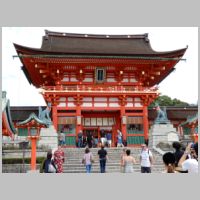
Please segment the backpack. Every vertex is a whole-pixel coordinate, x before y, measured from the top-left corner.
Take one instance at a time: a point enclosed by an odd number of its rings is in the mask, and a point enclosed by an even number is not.
[[[149,148],[148,150],[149,160],[151,164],[153,163],[153,159],[152,156],[149,155]],[[141,153],[142,155],[142,151],[143,151],[142,149]],[[141,156],[141,155],[140,154],[140,156]]]

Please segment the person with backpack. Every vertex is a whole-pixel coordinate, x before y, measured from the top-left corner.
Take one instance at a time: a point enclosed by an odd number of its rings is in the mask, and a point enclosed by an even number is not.
[[[153,157],[152,153],[148,148],[146,144],[142,144],[142,150],[140,156],[141,172],[142,173],[151,173],[151,167],[153,163]]]

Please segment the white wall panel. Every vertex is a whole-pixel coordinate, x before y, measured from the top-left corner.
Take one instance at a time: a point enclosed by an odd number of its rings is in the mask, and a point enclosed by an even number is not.
[[[111,103],[110,102],[109,107],[119,107],[119,104],[117,103]]]
[[[94,103],[94,107],[107,107],[107,103]]]
[[[57,107],[66,107],[66,103],[59,103]]]
[[[92,107],[92,103],[84,103],[83,102],[82,107]]]

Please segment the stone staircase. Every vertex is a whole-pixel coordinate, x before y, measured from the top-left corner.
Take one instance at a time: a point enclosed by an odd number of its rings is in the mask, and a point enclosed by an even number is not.
[[[85,173],[85,166],[81,163],[84,153],[84,148],[79,149],[77,148],[66,148],[65,150],[64,148],[65,154],[64,173]],[[108,159],[109,159],[106,164],[106,172],[109,173],[119,173],[121,172],[120,161],[120,157],[122,153],[122,148],[104,148],[107,150],[108,154]],[[152,152],[154,156],[154,164],[152,168],[152,173],[161,173],[164,169],[163,161],[162,160],[162,156],[158,153],[151,149]],[[95,162],[92,166],[92,173],[99,173],[100,171],[99,162],[97,153],[99,149],[100,148],[92,148],[91,151],[94,157],[95,161]],[[132,156],[136,159],[137,164],[135,165],[134,166],[134,171],[140,173],[140,170],[139,157],[141,149],[139,148],[131,148],[130,147]]]

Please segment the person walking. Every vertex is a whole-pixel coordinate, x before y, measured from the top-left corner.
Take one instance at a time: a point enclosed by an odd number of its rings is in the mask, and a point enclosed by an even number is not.
[[[104,130],[102,130],[100,131],[100,135],[101,139],[100,137],[101,145],[105,146],[106,141],[105,134]]]
[[[141,145],[142,149],[140,156],[141,172],[142,173],[151,173],[151,167],[153,163],[153,157],[152,153],[148,148],[146,144],[143,144]]]
[[[109,131],[106,135],[107,143],[107,144],[110,149],[112,142],[112,136],[110,132]]]
[[[123,164],[124,158],[126,155],[126,150],[128,149],[124,148],[123,149],[120,159],[121,172],[124,173],[124,171],[125,173]]]
[[[134,172],[133,165],[134,164],[136,164],[136,161],[134,157],[130,155],[132,154],[131,153],[130,149],[128,149],[126,150],[126,154],[123,158],[123,162],[124,170],[125,173],[130,173]]]
[[[65,144],[65,135],[62,130],[59,135],[59,145],[64,146]]]
[[[63,173],[63,164],[65,160],[64,159],[64,152],[62,148],[63,147],[59,145],[58,148],[54,153],[54,161],[57,167],[57,173]]]
[[[92,165],[92,164],[94,161],[93,156],[88,147],[87,149],[86,147],[85,152],[85,153],[82,160],[82,163],[85,164],[86,169],[86,173],[91,173]]]
[[[93,137],[90,131],[87,133],[87,144],[89,148],[92,148],[92,143]]]
[[[123,143],[123,139],[122,134],[120,130],[117,130],[118,135],[117,136],[117,147],[124,147]]]
[[[81,129],[78,134],[78,148],[82,148],[83,146],[83,134]]]
[[[45,160],[44,161],[42,168],[42,172],[45,173],[55,173],[59,172],[57,170],[57,168],[53,159],[52,158],[53,155],[51,150],[50,149],[47,153],[47,156]]]
[[[105,173],[106,169],[105,171],[106,167],[106,162],[108,159],[107,152],[104,148],[104,145],[102,145],[100,150],[98,152],[99,159],[100,165],[100,171],[101,173]]]

